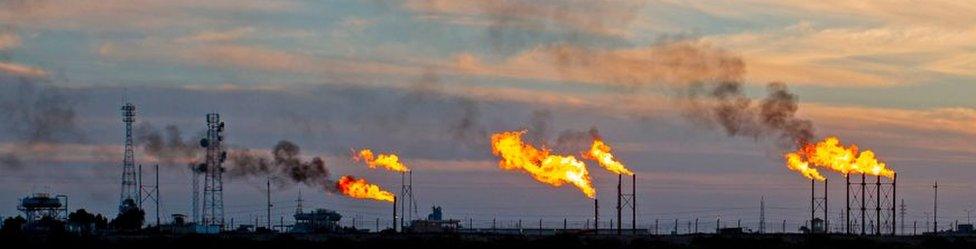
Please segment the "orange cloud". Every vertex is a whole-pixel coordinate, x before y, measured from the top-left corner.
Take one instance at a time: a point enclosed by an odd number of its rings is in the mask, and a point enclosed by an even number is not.
[[[44,77],[50,74],[47,71],[41,68],[34,67],[10,62],[0,62],[0,72],[21,76],[38,77]]]
[[[234,29],[221,31],[209,31],[199,32],[192,35],[181,37],[174,40],[179,43],[204,42],[227,42],[237,40],[255,31],[255,29],[251,27],[243,27]]]
[[[6,50],[18,47],[22,44],[19,36],[12,32],[8,32],[0,31],[0,50]]]
[[[136,43],[104,43],[98,49],[99,55],[104,58],[118,60],[159,60],[193,65],[245,70],[251,70],[331,76],[352,75],[422,75],[422,70],[419,65],[415,66],[346,58],[330,57],[261,47],[219,43],[186,44],[162,40],[148,40]]]

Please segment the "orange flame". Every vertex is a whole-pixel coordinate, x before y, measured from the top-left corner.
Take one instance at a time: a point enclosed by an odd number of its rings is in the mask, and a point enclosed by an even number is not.
[[[361,149],[355,159],[358,161],[364,161],[369,168],[375,168],[382,167],[386,169],[398,172],[405,172],[410,170],[405,165],[400,162],[397,155],[393,154],[382,154],[376,155],[369,149]]]
[[[630,175],[634,174],[631,170],[627,169],[621,162],[617,161],[611,153],[612,148],[599,138],[595,138],[589,151],[583,155],[584,158],[597,161],[601,167],[615,174]]]
[[[808,163],[814,166],[827,169],[844,174],[856,173],[893,178],[895,172],[891,169],[883,162],[878,161],[873,151],[867,150],[859,152],[857,145],[852,145],[848,147],[843,146],[837,137],[830,136],[819,142],[805,145],[799,150],[788,154],[787,162],[791,169],[796,168],[799,163]],[[788,158],[794,154],[796,158]]]
[[[370,199],[390,202],[394,202],[394,194],[381,188],[377,185],[368,183],[364,178],[356,179],[355,177],[346,175],[340,178],[336,185],[339,192],[347,196],[360,199]]]
[[[595,198],[596,191],[591,182],[585,163],[571,156],[550,155],[547,149],[538,149],[523,142],[521,137],[526,131],[512,131],[492,134],[492,142],[493,154],[500,157],[499,166],[506,170],[520,170],[529,174],[537,181],[558,187],[566,183],[571,183],[583,192],[588,198]]]
[[[810,179],[816,179],[814,180],[824,181],[826,178],[820,174],[817,170],[811,167],[810,163],[804,161],[800,155],[796,153],[788,153],[786,156],[787,161],[787,165],[790,170],[796,171],[800,173],[806,177]]]

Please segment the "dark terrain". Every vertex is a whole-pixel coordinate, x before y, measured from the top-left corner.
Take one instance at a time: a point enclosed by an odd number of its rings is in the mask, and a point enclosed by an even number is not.
[[[599,236],[577,235],[534,236],[452,234],[347,234],[343,235],[269,234],[224,234],[220,235],[118,235],[96,236],[54,235],[37,236],[7,235],[0,238],[5,248],[201,248],[359,248],[464,248],[468,249],[487,248],[529,248],[533,249],[556,248],[566,249],[577,248],[787,248],[791,249],[814,248],[856,248],[863,249],[882,248],[887,249],[910,248],[976,248],[976,237],[964,236],[909,236],[887,237],[830,235],[802,235],[798,234],[736,235],[724,236],[708,235],[654,236]]]

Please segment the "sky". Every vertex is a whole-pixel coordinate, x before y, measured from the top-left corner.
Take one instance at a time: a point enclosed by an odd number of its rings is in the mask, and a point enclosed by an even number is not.
[[[765,199],[767,221],[774,225],[786,219],[793,231],[809,216],[809,180],[785,167],[782,154],[795,148],[787,142],[796,131],[755,125],[775,81],[787,94],[787,119],[810,125],[812,140],[836,135],[843,142],[871,150],[899,174],[898,195],[907,204],[906,222],[931,220],[932,184],[939,182],[940,225],[963,220],[974,207],[972,175],[976,175],[976,101],[970,96],[976,89],[976,4],[962,1],[669,1],[665,0],[547,1],[424,0],[314,1],[40,1],[0,0],[0,117],[5,125],[0,133],[0,187],[0,216],[15,216],[18,199],[35,191],[68,194],[71,206],[114,215],[119,198],[123,128],[118,109],[124,100],[137,105],[137,126],[144,132],[175,126],[190,145],[205,128],[204,114],[218,111],[227,124],[228,150],[268,155],[275,144],[286,139],[300,147],[303,160],[321,156],[333,179],[351,173],[398,193],[399,175],[369,168],[352,159],[352,151],[364,148],[398,155],[413,171],[418,216],[427,215],[430,205],[444,206],[445,217],[476,221],[474,226],[487,226],[493,218],[507,225],[521,219],[561,225],[562,218],[579,227],[592,217],[592,201],[572,186],[551,187],[537,182],[522,172],[502,170],[491,150],[490,134],[525,129],[527,142],[566,155],[579,155],[560,146],[563,138],[595,128],[637,177],[639,226],[650,227],[655,219],[708,222],[741,220],[746,227],[757,228],[760,198]],[[273,187],[274,219],[289,222],[300,189],[304,208],[338,209],[347,223],[372,228],[376,219],[389,223],[389,204],[340,196],[318,185],[283,181]],[[138,140],[137,163],[146,166],[160,164],[161,216],[190,212],[190,173],[184,162],[155,156]],[[239,174],[225,180],[226,217],[244,224],[264,215],[264,176]],[[601,221],[614,217],[615,177],[592,162],[586,162],[601,201]],[[839,219],[843,206],[844,176],[824,171],[829,183],[831,221]],[[740,110],[728,119],[715,108],[729,105]],[[715,95],[714,88],[731,85],[735,95]]]

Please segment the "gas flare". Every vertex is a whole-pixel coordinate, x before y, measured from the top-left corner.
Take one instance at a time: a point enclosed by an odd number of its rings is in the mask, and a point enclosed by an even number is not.
[[[599,138],[595,138],[588,153],[583,154],[584,158],[597,161],[601,167],[615,174],[630,175],[635,174],[619,161],[617,161],[611,152],[612,148]]]
[[[805,162],[799,154],[795,153],[788,153],[786,156],[787,161],[787,165],[790,170],[796,171],[808,178],[821,181],[824,181],[826,178],[820,174],[818,170],[812,168],[809,162]]]
[[[389,170],[399,172],[406,172],[410,169],[400,162],[397,155],[393,154],[382,154],[376,155],[369,149],[361,149],[355,158],[356,160],[365,162],[369,168],[375,168],[382,167]]]
[[[511,131],[492,134],[492,142],[493,154],[500,157],[499,166],[506,170],[520,170],[529,174],[537,181],[558,187],[566,183],[571,183],[583,192],[588,198],[595,198],[596,191],[591,182],[585,163],[571,156],[550,155],[550,151],[544,148],[538,149],[522,141],[522,136],[526,131]]]
[[[336,186],[339,192],[347,196],[360,199],[370,199],[390,202],[394,202],[394,194],[381,188],[377,185],[368,183],[364,178],[357,179],[353,176],[346,175],[341,177],[337,183]]]
[[[875,156],[874,152],[869,150],[859,151],[858,145],[845,146],[841,144],[838,138],[832,136],[826,138],[820,142],[807,144],[797,151],[788,154],[787,162],[791,169],[797,166],[793,164],[808,163],[813,166],[828,169],[843,174],[857,173],[892,178],[895,172],[887,166],[884,162],[880,162]],[[795,155],[795,158],[790,158],[791,155]]]

